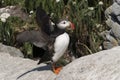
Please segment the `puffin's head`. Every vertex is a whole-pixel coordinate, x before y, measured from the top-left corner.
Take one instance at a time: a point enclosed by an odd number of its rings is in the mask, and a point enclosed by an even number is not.
[[[63,29],[74,30],[75,28],[73,23],[69,21],[65,20],[61,20],[63,21],[60,21],[57,25],[58,28]]]

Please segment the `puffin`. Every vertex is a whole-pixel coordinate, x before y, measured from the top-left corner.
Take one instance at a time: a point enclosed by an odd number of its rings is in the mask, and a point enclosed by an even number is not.
[[[16,38],[16,41],[20,43],[30,42],[31,43],[35,46],[36,46],[45,50],[45,53],[44,54],[40,59],[38,63],[39,64],[43,62],[47,61],[51,64],[52,70],[55,74],[58,74],[62,68],[60,67],[56,67],[56,65],[55,65],[62,56],[63,56],[67,49],[69,45],[70,41],[70,37],[68,32],[71,31],[73,31],[75,28],[74,24],[72,22],[65,19],[58,22],[59,23],[54,23],[54,24],[53,26],[53,21],[50,16],[46,13],[47,12],[40,7],[37,7],[36,12],[36,21],[39,27],[39,30],[30,30],[24,31],[18,34]],[[40,54],[42,54],[41,52]]]

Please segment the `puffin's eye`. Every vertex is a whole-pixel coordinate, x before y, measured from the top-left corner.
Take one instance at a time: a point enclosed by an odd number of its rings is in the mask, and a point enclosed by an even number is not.
[[[63,24],[67,23],[65,22],[64,20]]]

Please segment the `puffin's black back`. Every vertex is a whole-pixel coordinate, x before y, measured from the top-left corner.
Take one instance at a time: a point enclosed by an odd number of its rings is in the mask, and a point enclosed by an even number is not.
[[[36,19],[38,25],[40,25],[38,26],[42,28],[40,29],[48,35],[50,35],[51,31],[50,30],[50,25],[51,27],[50,22],[50,18],[47,14],[41,7],[37,7],[36,14]]]

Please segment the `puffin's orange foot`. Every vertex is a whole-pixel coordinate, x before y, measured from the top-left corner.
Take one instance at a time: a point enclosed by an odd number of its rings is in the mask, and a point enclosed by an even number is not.
[[[61,72],[62,67],[53,67],[53,71],[55,74],[59,74],[60,70]]]

